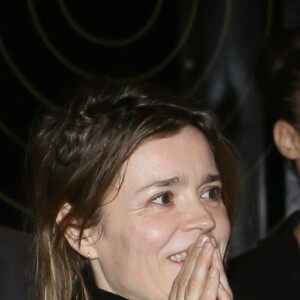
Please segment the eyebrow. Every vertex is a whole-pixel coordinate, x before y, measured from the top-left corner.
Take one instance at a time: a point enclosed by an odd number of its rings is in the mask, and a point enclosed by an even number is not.
[[[204,179],[202,182],[202,184],[208,183],[216,181],[221,181],[221,177],[220,174],[208,174]]]
[[[148,188],[155,187],[164,187],[178,185],[182,185],[186,184],[188,180],[186,176],[175,176],[177,177],[167,178],[169,179],[155,181],[143,187],[136,192],[141,192],[148,189]],[[221,181],[221,176],[218,174],[207,174],[201,181],[201,185],[217,181]]]

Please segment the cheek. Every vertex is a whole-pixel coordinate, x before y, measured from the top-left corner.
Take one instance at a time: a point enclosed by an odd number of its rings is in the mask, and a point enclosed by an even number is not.
[[[220,222],[221,226],[220,224],[218,231],[219,229],[219,232],[220,238],[226,242],[227,242],[230,236],[231,231],[231,227],[229,222],[228,219],[224,219],[223,222]]]
[[[166,244],[172,237],[174,230],[172,223],[165,221],[163,219],[155,218],[150,220],[144,220],[141,222],[136,222],[136,220],[132,222],[132,226],[128,226],[128,235],[130,234],[131,239],[131,243],[133,242],[141,248],[148,249],[156,249],[158,250]]]
[[[231,229],[230,223],[227,215],[225,211],[215,216],[216,226],[215,230],[214,231],[214,236],[217,242],[220,249],[222,255],[224,255],[229,238],[230,237]]]

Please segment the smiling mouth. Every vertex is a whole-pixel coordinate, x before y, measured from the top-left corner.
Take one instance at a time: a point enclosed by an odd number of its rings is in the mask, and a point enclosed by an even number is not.
[[[185,258],[186,258],[187,252],[186,251],[176,254],[172,255],[169,257],[168,258],[169,260],[173,262],[180,263],[184,262]]]

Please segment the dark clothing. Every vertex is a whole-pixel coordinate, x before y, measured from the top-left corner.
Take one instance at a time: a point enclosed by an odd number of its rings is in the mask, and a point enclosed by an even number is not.
[[[29,281],[28,262],[30,261],[29,257],[31,257],[29,246],[31,240],[27,234],[16,230],[4,227],[0,227],[0,300],[18,300],[31,299],[28,295],[29,287]]]
[[[93,277],[92,279],[89,275],[88,278],[89,276],[88,282],[89,280],[89,286],[91,297],[92,300],[129,300],[120,296],[109,292],[98,288],[95,283]]]
[[[300,300],[300,249],[296,239],[293,234],[293,230],[300,221],[300,211],[293,214],[272,234],[258,243],[256,247],[239,256],[228,261],[228,277],[234,296],[234,300],[264,300],[268,299],[277,300]]]
[[[127,299],[120,296],[100,289],[95,289],[92,293],[92,300],[125,300]]]

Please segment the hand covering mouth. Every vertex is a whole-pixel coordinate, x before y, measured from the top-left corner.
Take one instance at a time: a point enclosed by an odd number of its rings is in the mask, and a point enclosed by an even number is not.
[[[186,250],[169,256],[168,259],[173,262],[180,263],[184,262],[185,259],[187,254]],[[216,242],[212,239],[205,235],[203,236],[197,240],[198,243],[201,248],[204,243],[204,242],[209,241],[214,243],[212,243],[215,247]]]

